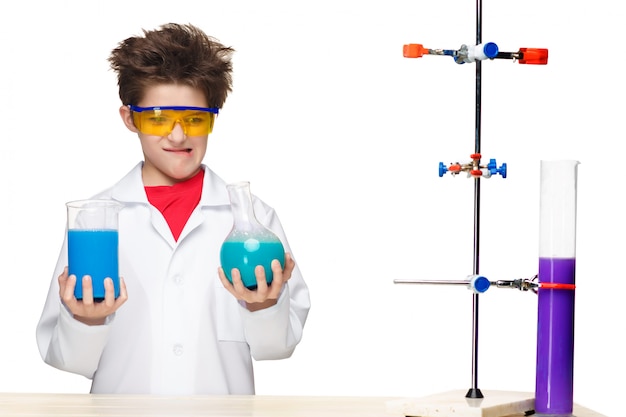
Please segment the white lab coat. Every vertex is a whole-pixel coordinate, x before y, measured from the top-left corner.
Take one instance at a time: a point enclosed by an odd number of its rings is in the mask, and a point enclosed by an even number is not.
[[[141,162],[112,188],[93,197],[118,200],[126,206],[119,214],[119,272],[125,279],[129,299],[102,326],[89,326],[75,320],[60,301],[57,277],[67,264],[67,243],[65,239],[53,276],[47,299],[36,332],[38,347],[45,362],[59,369],[83,375],[92,379],[91,393],[161,394],[176,395],[211,394],[254,394],[253,360],[280,359],[290,357],[300,340],[310,305],[309,292],[297,265],[282,292],[276,305],[256,312],[247,311],[222,285],[217,274],[221,244],[231,229],[233,220],[224,181],[206,167],[201,199],[176,243],[163,215],[148,202],[141,177]],[[254,209],[258,220],[279,236],[287,251],[291,252],[279,219],[273,209],[254,196]]]

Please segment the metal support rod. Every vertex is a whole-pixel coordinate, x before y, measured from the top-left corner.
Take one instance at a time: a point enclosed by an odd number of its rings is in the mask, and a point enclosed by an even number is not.
[[[483,398],[483,394],[478,387],[478,340],[479,318],[479,294],[475,293],[473,297],[472,340],[472,383],[471,387],[467,393],[465,398]],[[480,177],[474,178],[474,251],[473,274],[479,275],[480,231]],[[477,59],[476,64],[475,87],[475,154],[481,154],[481,82],[482,70],[481,61]],[[482,44],[482,4],[481,0],[476,0],[476,45]]]
[[[443,285],[461,285],[468,286],[471,282],[468,280],[427,280],[405,279],[394,279],[394,283],[411,284],[421,284],[438,285],[436,284]]]

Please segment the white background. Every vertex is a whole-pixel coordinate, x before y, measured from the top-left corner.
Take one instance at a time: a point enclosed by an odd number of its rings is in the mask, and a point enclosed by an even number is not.
[[[44,365],[36,348],[35,330],[63,237],[66,201],[90,196],[120,179],[141,157],[139,142],[119,120],[116,80],[105,59],[120,40],[167,22],[194,23],[237,51],[234,58],[234,89],[218,119],[205,161],[228,181],[250,180],[253,192],[277,209],[311,292],[313,305],[301,344],[291,359],[256,364],[257,394],[302,395],[421,396],[471,386],[471,293],[462,287],[393,284],[395,278],[464,280],[473,266],[473,181],[463,176],[438,176],[438,163],[467,162],[474,151],[474,64],[456,65],[449,57],[402,58],[402,45],[419,42],[430,48],[454,49],[475,42],[476,4],[471,0],[367,1],[117,1],[98,2],[34,0],[3,5],[0,39],[2,45],[0,111],[3,116],[0,166],[3,188],[0,221],[4,283],[0,296],[0,390],[26,392],[88,392],[88,380]],[[515,52],[521,47],[549,48],[548,66],[519,65],[507,59],[483,63],[482,154],[508,164],[508,176],[482,180],[480,272],[492,280],[533,277],[538,268],[539,162],[543,159],[579,159],[575,372],[575,402],[612,417],[625,415],[619,397],[625,391],[624,282],[624,160],[624,9],[612,0],[555,2],[520,0],[483,2],[483,41],[495,41],[502,51]],[[479,388],[534,392],[536,333],[536,295],[515,290],[491,289],[480,298]]]

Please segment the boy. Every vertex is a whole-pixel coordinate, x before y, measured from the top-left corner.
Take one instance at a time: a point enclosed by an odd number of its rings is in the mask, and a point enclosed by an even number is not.
[[[232,49],[224,46],[192,25],[167,24],[119,43],[108,59],[118,78],[121,118],[128,129],[138,135],[144,157],[120,182],[93,197],[120,201],[125,206],[119,216],[119,266],[121,274],[119,296],[115,299],[112,279],[106,278],[104,301],[94,302],[90,277],[67,276],[67,240],[63,245],[36,333],[39,349],[44,361],[54,367],[92,379],[91,393],[159,394],[178,395],[209,394],[254,394],[252,358],[259,360],[288,358],[299,343],[310,305],[308,289],[292,257],[280,222],[273,209],[255,197],[254,207],[258,220],[279,236],[286,249],[284,270],[276,259],[272,264],[273,282],[267,286],[263,267],[257,268],[258,289],[251,291],[244,286],[236,269],[230,284],[219,264],[219,250],[233,223],[225,182],[202,163],[215,116],[231,90]],[[82,279],[83,300],[74,298],[76,279]]]

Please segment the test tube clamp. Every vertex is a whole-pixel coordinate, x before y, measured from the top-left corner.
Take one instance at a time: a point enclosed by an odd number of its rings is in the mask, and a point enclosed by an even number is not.
[[[510,280],[497,280],[493,281],[482,275],[477,275],[473,274],[462,280],[430,280],[408,279],[395,279],[393,283],[402,284],[416,284],[443,285],[464,286],[476,294],[484,294],[490,287],[517,289],[523,292],[530,291],[537,294],[539,289],[554,289],[575,290],[575,284],[556,283],[542,282],[538,282],[538,273],[530,278],[521,278]]]

